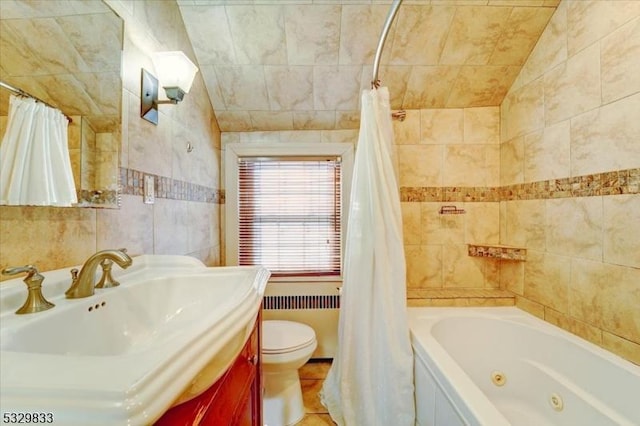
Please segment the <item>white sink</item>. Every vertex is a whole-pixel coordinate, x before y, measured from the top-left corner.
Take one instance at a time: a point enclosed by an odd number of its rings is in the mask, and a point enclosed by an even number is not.
[[[64,291],[70,285],[69,269],[46,272],[43,287],[45,297],[57,305],[52,310],[26,315],[13,314],[26,298],[26,286],[18,279],[0,284],[0,402],[3,412],[52,412],[56,423],[70,425],[150,424],[172,406],[198,395],[216,381],[231,364],[248,338],[259,310],[269,273],[262,267],[224,267],[208,268],[193,258],[182,256],[141,256],[134,259],[133,266],[123,271],[113,267],[114,276],[121,283],[120,287],[97,290],[95,296],[79,299],[64,299]]]

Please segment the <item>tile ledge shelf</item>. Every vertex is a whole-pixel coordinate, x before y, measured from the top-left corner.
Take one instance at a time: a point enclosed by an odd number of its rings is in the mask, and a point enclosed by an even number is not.
[[[509,291],[495,288],[432,288],[428,289],[407,289],[407,306],[412,307],[476,307],[515,306],[515,295]]]
[[[480,257],[518,261],[526,261],[526,249],[522,248],[496,244],[468,244],[468,255],[472,257]]]

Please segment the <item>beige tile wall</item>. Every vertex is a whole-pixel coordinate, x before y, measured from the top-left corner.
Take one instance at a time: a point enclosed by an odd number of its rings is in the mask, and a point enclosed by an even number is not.
[[[442,109],[408,110],[405,122],[394,121],[396,156],[400,186],[435,187],[474,187],[497,186],[499,182],[499,107],[481,107],[464,109]],[[466,209],[465,215],[442,215],[438,213],[440,206],[452,203],[424,202],[402,202],[408,289],[439,288],[495,288],[499,287],[498,261],[468,257],[466,242],[497,244],[499,240],[499,203],[479,202],[456,203],[457,207]],[[280,143],[303,142],[344,142],[357,143],[358,131],[353,129],[341,130],[276,131],[268,132],[222,132],[223,151],[226,143],[251,142],[276,142]]]
[[[154,205],[143,204],[141,196],[122,195],[122,207],[118,210],[95,209],[24,207],[0,207],[0,267],[32,263],[44,271],[82,263],[91,254],[99,249],[127,247],[131,254],[187,254],[198,258],[211,265],[220,264],[219,204],[157,199]],[[128,168],[219,189],[220,147],[220,134],[202,79],[198,74],[190,92],[180,104],[160,106],[159,125],[155,126],[139,118],[140,102],[139,96],[141,67],[155,73],[150,58],[150,53],[157,50],[182,50],[190,57],[195,58],[175,2],[108,0],[107,2],[125,21],[123,64],[123,116],[121,165]],[[187,155],[186,148],[187,141],[195,146],[194,152]]]
[[[501,186],[636,168],[640,166],[640,64],[640,1],[602,1],[588,2],[562,1],[501,107]],[[501,201],[500,206],[500,242],[528,248],[527,263],[502,266],[501,277],[502,285],[517,294],[517,305],[545,319],[635,362],[640,362],[640,208],[640,194],[632,194],[519,201]]]
[[[399,173],[399,183],[401,187],[429,187],[436,188],[471,187],[496,187],[499,183],[500,146],[499,141],[499,107],[480,107],[478,108],[408,110],[405,122],[394,121],[395,139]],[[495,202],[425,202],[403,202],[402,206],[407,274],[407,289],[414,290],[428,288],[495,288],[499,287],[498,266],[500,261],[469,257],[467,253],[467,243],[497,244],[499,240],[499,205]],[[439,215],[440,206],[453,204],[467,212],[459,215]]]

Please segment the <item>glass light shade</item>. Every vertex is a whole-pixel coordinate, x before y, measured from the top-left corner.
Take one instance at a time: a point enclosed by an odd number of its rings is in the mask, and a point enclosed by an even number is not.
[[[161,86],[166,88],[171,87],[179,87],[184,93],[188,93],[190,89],[198,69],[184,53],[180,51],[168,51],[166,52],[157,52],[152,54],[152,60]]]

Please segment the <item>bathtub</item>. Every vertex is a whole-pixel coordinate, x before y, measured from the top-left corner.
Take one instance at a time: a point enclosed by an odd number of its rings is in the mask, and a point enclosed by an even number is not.
[[[640,367],[633,364],[565,331],[514,307],[494,308],[409,308],[409,319],[415,363],[416,424],[422,426],[484,425],[489,426],[512,425],[556,425],[571,426],[640,425]]]

